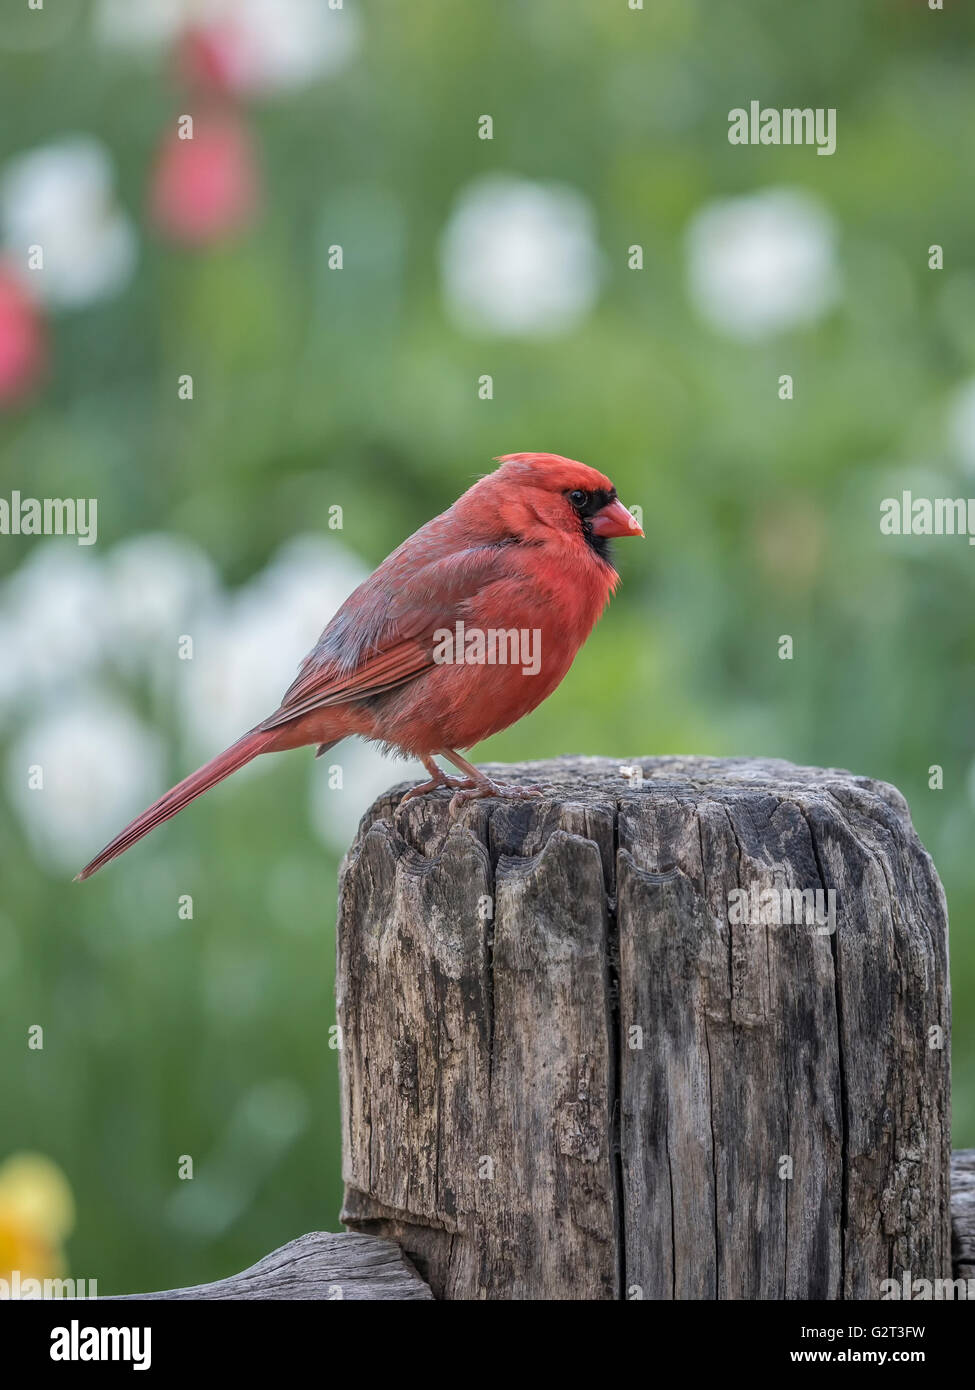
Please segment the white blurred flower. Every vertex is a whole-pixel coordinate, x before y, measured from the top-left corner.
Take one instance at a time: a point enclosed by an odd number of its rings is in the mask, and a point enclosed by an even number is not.
[[[319,77],[332,75],[346,66],[359,45],[359,15],[350,8],[330,9],[324,0],[225,0],[214,7],[220,11],[227,62],[235,91],[260,94],[300,88]]]
[[[97,0],[93,16],[96,37],[107,46],[128,49],[153,49],[173,40],[186,20],[186,11],[191,8],[184,0]]]
[[[543,335],[567,331],[582,319],[596,301],[602,270],[592,211],[586,199],[575,189],[557,184],[542,184],[503,175],[488,175],[467,186],[456,202],[443,235],[440,254],[443,289],[450,312],[463,327],[492,334]]]
[[[38,543],[24,563],[0,586],[0,628],[3,632],[1,689],[10,699],[28,697],[33,700],[53,688],[73,685],[100,662],[104,653],[105,590],[99,561],[87,550],[55,540]]]
[[[360,560],[334,542],[314,535],[296,538],[281,548],[266,570],[235,594],[222,610],[211,613],[194,638],[194,660],[188,661],[182,713],[192,740],[201,752],[212,753],[216,745],[225,745],[274,710],[297,671],[298,664],[316,641],[327,620],[368,573]]]
[[[100,143],[88,136],[75,136],[15,157],[0,171],[0,234],[6,249],[40,299],[55,307],[80,307],[118,292],[129,281],[136,262],[136,238],[131,221],[114,203],[114,172],[108,153]],[[43,269],[28,270],[29,247],[42,247]]]
[[[218,576],[210,559],[198,546],[184,537],[162,533],[141,534],[112,548],[105,561],[106,631],[119,664],[129,670],[140,670],[147,661],[158,669],[176,669],[178,639],[184,635],[193,636],[193,628],[214,602],[219,591]]]
[[[966,472],[971,475],[975,475],[975,378],[958,389],[949,408],[948,428],[951,442],[957,456]]]
[[[834,222],[825,208],[814,196],[794,189],[772,189],[752,195],[710,203],[694,217],[687,234],[689,287],[699,313],[715,327],[741,339],[756,338],[810,323],[821,317],[836,301],[838,290]]]
[[[123,704],[93,691],[73,699],[71,705],[31,722],[9,750],[7,765],[8,794],[38,858],[57,871],[77,870],[97,849],[161,792],[164,765],[159,739]],[[40,767],[44,786],[32,789],[29,784],[29,769]]]
[[[310,783],[310,816],[314,830],[325,845],[338,854],[344,853],[352,839],[362,815],[379,795],[397,782],[428,777],[423,765],[415,760],[394,756],[383,756],[376,746],[359,739],[348,739],[316,761]],[[330,786],[329,767],[338,765],[342,770],[342,787]]]
[[[24,664],[23,655],[21,647],[22,637],[17,624],[10,616],[0,610],[0,650],[3,654],[3,658],[0,662],[0,716],[6,713],[7,709],[14,704],[21,689]]]
[[[240,95],[263,95],[300,88],[320,77],[333,75],[345,67],[358,49],[360,31],[359,16],[350,6],[332,10],[325,0],[98,0],[95,12],[95,33],[105,45],[150,53],[188,33],[206,46],[211,77]]]

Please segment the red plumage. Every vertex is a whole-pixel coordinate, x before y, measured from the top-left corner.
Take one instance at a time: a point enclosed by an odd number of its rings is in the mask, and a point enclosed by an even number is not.
[[[410,791],[408,797],[445,785],[458,788],[451,807],[477,796],[534,794],[538,789],[497,787],[457,754],[529,713],[556,688],[602,612],[619,580],[606,551],[609,537],[643,533],[603,474],[578,462],[550,454],[516,454],[500,459],[501,467],[478,481],[447,510],[409,537],[342,605],[302,664],[299,674],[272,715],[157,801],[115,838],[77,877],[84,880],[205,791],[261,753],[317,744],[321,750],[354,733],[423,760],[432,780]],[[466,634],[527,632],[538,649],[537,674],[526,674],[521,660],[499,660],[494,664],[444,659],[444,633],[455,633],[460,622]],[[461,780],[446,777],[432,758],[440,752],[468,775]],[[495,655],[512,653],[499,637]]]

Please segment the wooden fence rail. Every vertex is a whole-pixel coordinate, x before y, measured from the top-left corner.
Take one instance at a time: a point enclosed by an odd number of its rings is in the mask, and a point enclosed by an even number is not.
[[[163,1292],[117,1296],[122,1299],[169,1300],[284,1300],[381,1301],[432,1300],[433,1295],[402,1252],[394,1243],[356,1234],[316,1232],[305,1235],[272,1252],[243,1272],[213,1283]]]

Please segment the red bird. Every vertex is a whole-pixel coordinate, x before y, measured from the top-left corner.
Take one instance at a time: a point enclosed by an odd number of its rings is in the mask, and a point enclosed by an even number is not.
[[[448,509],[407,538],[341,606],[304,662],[277,710],[227,749],[165,794],[108,844],[77,876],[82,881],[257,755],[316,744],[320,755],[347,735],[358,735],[422,760],[432,779],[408,791],[403,800],[445,786],[455,789],[451,812],[471,798],[538,795],[538,789],[495,784],[457,753],[518,721],[558,686],[616,588],[619,577],[609,557],[609,538],[644,534],[604,474],[579,462],[551,454],[513,454],[500,459],[501,468],[479,480]],[[466,775],[461,779],[447,776],[433,760],[440,753]]]

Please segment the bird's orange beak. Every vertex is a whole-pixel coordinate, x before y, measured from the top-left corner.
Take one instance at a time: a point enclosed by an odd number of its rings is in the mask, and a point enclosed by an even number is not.
[[[601,537],[607,538],[631,536],[644,536],[644,530],[619,499],[614,499],[591,517],[590,523],[593,533]]]

